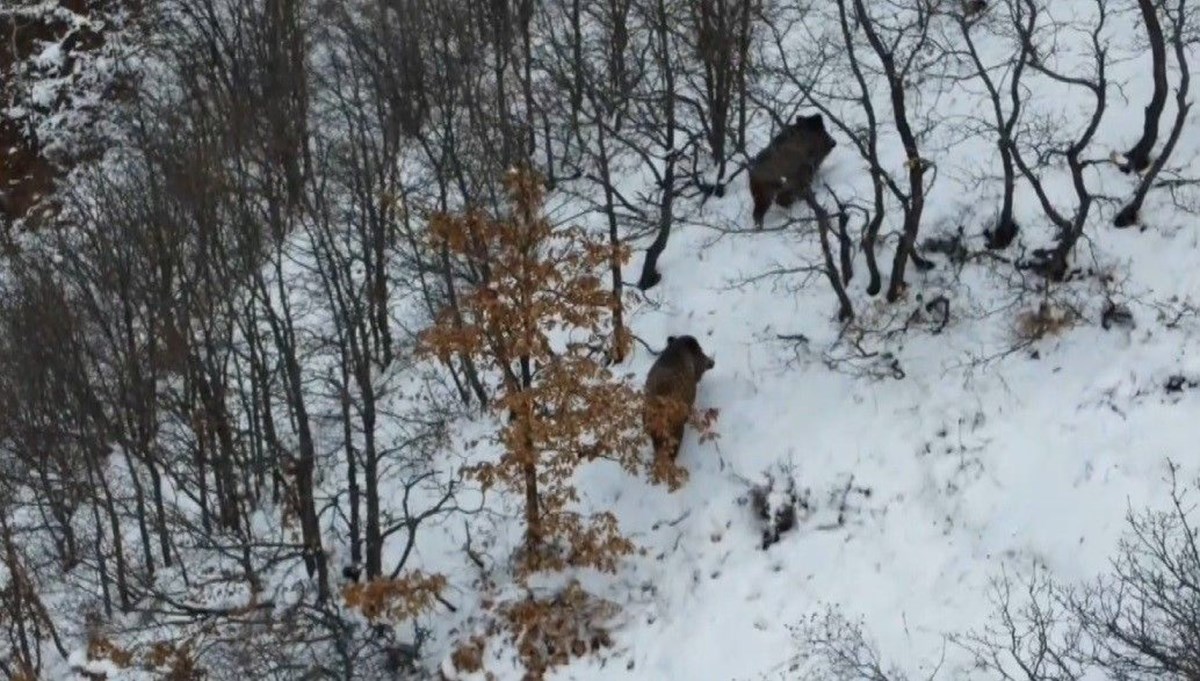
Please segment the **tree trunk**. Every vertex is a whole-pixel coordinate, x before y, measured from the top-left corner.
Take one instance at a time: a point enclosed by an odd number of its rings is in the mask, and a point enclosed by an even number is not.
[[[611,179],[611,171],[604,123],[601,119],[597,126],[597,134],[599,169],[605,197],[605,212],[607,217],[609,230],[609,244],[612,254],[610,263],[613,303],[613,346],[611,358],[614,363],[622,363],[625,358],[627,332],[624,325],[622,264],[619,257],[621,245]]]
[[[1149,38],[1152,61],[1152,75],[1154,87],[1151,100],[1146,107],[1142,135],[1138,142],[1126,153],[1127,165],[1120,167],[1123,172],[1135,171],[1139,172],[1150,166],[1150,155],[1157,140],[1160,118],[1163,112],[1168,93],[1165,41],[1154,0],[1138,0],[1139,9]]]
[[[349,517],[349,538],[351,562],[358,566],[362,561],[361,507],[357,455],[353,442],[351,412],[351,401],[349,391],[349,373],[346,365],[347,361],[344,356],[341,365],[341,411],[345,454],[346,458]]]
[[[526,546],[528,557],[536,562],[536,557],[542,548],[542,540],[543,536],[537,473],[537,454],[534,450],[534,443],[527,415],[519,415],[524,421],[521,425],[526,450],[533,459],[522,464],[524,482],[526,527]],[[528,390],[532,385],[532,374],[529,357],[522,357],[520,362],[521,372],[521,390]]]
[[[381,510],[378,485],[379,469],[379,460],[375,435],[376,421],[374,394],[369,375],[360,377],[360,385],[364,442],[364,465],[366,552],[366,566],[368,578],[375,578],[382,574],[382,556],[383,540],[381,532],[380,517]]]
[[[674,67],[670,55],[669,33],[671,29],[663,0],[656,2],[657,25],[654,29],[663,81],[662,99],[664,108],[665,128],[662,133],[663,147],[666,152],[664,174],[660,183],[661,192],[657,236],[647,250],[638,286],[641,291],[647,291],[661,281],[661,275],[657,269],[657,263],[668,242],[673,218],[673,203],[675,195],[675,174],[678,152],[675,148],[676,119],[674,102],[676,97]]]

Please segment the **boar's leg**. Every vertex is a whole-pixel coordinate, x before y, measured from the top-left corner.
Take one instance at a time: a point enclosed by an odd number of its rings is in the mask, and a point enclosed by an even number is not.
[[[790,207],[796,200],[798,193],[795,188],[790,185],[788,185],[777,194],[775,200],[778,205],[785,208]]]
[[[754,203],[753,217],[756,228],[761,229],[763,225],[763,219],[771,204],[775,191],[775,187],[765,183],[756,181],[752,179],[750,183],[750,188]]]

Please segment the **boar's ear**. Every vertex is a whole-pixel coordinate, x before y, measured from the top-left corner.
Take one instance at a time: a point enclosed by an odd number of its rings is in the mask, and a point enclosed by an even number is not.
[[[667,345],[669,346],[674,344],[676,340],[676,336],[668,336],[667,339]]]
[[[796,120],[796,126],[803,129],[811,131],[823,131],[825,128],[822,115],[820,113],[810,116],[797,115]]]

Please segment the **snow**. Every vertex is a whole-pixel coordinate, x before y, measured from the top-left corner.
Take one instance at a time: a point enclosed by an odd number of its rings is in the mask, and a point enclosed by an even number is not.
[[[1165,390],[1172,375],[1200,380],[1199,319],[1184,304],[1200,304],[1194,221],[1156,191],[1143,210],[1149,229],[1116,231],[1107,224],[1112,209],[1094,215],[1073,262],[1113,276],[1057,285],[1045,299],[1082,310],[1082,317],[1057,334],[1022,345],[1012,334],[1019,313],[1036,308],[1041,298],[1014,290],[1012,267],[981,260],[957,269],[940,256],[928,274],[909,268],[910,297],[892,306],[864,295],[865,268],[859,255],[851,288],[866,356],[858,354],[836,322],[836,300],[820,272],[762,277],[769,268],[810,267],[820,257],[812,228],[781,227],[787,213],[772,207],[762,233],[749,230],[751,199],[740,177],[722,198],[687,204],[659,265],[664,279],[628,311],[633,333],[658,349],[669,335],[693,334],[717,363],[700,384],[696,407],[719,409],[718,440],[702,443],[689,431],[680,453],[690,481],[675,494],[632,478],[612,465],[594,464],[578,474],[584,506],[615,512],[623,529],[646,552],[629,558],[616,575],[579,574],[591,590],[622,605],[613,650],[558,669],[553,679],[784,679],[794,650],[790,627],[831,606],[864,623],[884,659],[919,679],[941,664],[941,678],[980,679],[945,642],[945,635],[983,625],[991,611],[987,584],[1002,570],[1025,575],[1036,565],[1071,583],[1105,571],[1128,510],[1164,503],[1168,459],[1182,465],[1185,479],[1200,473],[1193,442],[1199,389]],[[962,224],[974,250],[998,195],[996,183],[977,180],[981,167],[996,172],[991,142],[934,131],[925,147],[937,155],[939,178],[930,195],[922,236],[947,236]],[[451,680],[484,678],[454,670],[448,655],[482,617],[478,568],[464,557],[461,519],[453,518],[423,527],[412,564],[447,574],[458,613],[437,612],[428,623],[436,633],[424,660]],[[463,508],[485,503],[490,513],[470,519],[476,550],[486,555],[503,594],[514,592],[505,569],[522,531],[514,500],[468,490],[458,499]],[[746,494],[769,470],[777,479],[786,470],[811,506],[794,529],[765,550]],[[1141,62],[1127,60],[1112,67],[1127,101],[1113,102],[1102,126],[1097,150],[1121,149],[1137,129],[1149,86]],[[868,193],[861,159],[840,139],[821,176],[842,197]],[[465,446],[493,431],[496,421],[484,418],[456,425],[440,475],[486,452]],[[1032,193],[1023,183],[1016,199],[1024,247],[1043,246],[1051,233]],[[302,599],[303,569],[293,563],[268,576],[268,589],[281,605]],[[920,319],[904,334],[884,335],[922,307],[915,294],[949,299],[949,324]],[[512,647],[493,640],[486,667],[498,679],[521,679]],[[954,119],[979,107],[977,99],[961,95],[943,102],[917,102],[913,109]],[[291,242],[283,273],[300,299],[307,247],[301,234]],[[1111,298],[1131,307],[1135,328],[1101,329],[1100,309]],[[1133,181],[1106,167],[1090,173],[1088,182],[1117,197],[1128,194]],[[406,396],[421,394],[419,369],[390,378],[402,385],[389,414],[415,407]],[[1174,158],[1194,175],[1199,137],[1193,115]],[[1046,112],[1078,105],[1043,81],[1031,100]],[[260,509],[249,521],[261,537],[283,537],[276,509]],[[619,371],[643,377],[655,357],[639,344]],[[1061,176],[1046,178],[1053,200],[1072,206],[1074,194]],[[318,448],[332,452],[340,440],[337,424],[317,425]],[[35,85],[31,102],[45,107],[62,84],[50,79]],[[310,300],[300,322],[319,329],[328,313]],[[213,592],[206,605],[238,605],[246,594]],[[894,140],[886,139],[885,165],[894,171],[903,161]],[[49,71],[62,64],[53,44],[37,60]],[[651,181],[636,171],[625,178],[634,195]],[[331,573],[347,551],[331,538]],[[624,270],[625,281],[636,281],[642,261],[636,257]],[[187,508],[187,496],[168,489],[172,504]],[[893,238],[879,256],[886,274]],[[398,506],[403,470],[392,478]],[[305,369],[318,376],[328,368],[315,361]],[[113,457],[113,478],[129,474]],[[755,143],[764,144],[770,132],[760,125]],[[403,440],[398,428],[380,439]],[[398,558],[394,541],[384,562]],[[1170,100],[1163,124],[1175,114]]]
[[[987,585],[1004,570],[1020,576],[1038,565],[1070,584],[1104,572],[1129,508],[1158,507],[1166,500],[1168,459],[1183,466],[1184,480],[1200,472],[1193,442],[1196,390],[1168,395],[1163,387],[1171,374],[1196,375],[1194,328],[1167,328],[1157,310],[1200,294],[1194,266],[1196,232],[1161,194],[1151,194],[1147,231],[1117,231],[1094,215],[1074,262],[1115,275],[1116,282],[1061,284],[1050,297],[1081,306],[1085,316],[1066,330],[1011,353],[1017,312],[1037,307],[1037,297],[1016,301],[998,267],[970,264],[957,276],[943,257],[928,275],[909,270],[913,291],[950,297],[951,322],[941,334],[920,326],[895,340],[870,346],[893,353],[904,374],[898,381],[884,365],[831,368],[822,355],[839,352],[835,300],[822,276],[806,283],[747,279],[775,265],[793,267],[815,258],[814,236],[769,231],[783,219],[773,207],[763,233],[723,231],[747,227],[751,207],[747,190],[737,181],[723,199],[712,198],[674,233],[659,266],[664,278],[631,313],[633,333],[660,349],[667,335],[694,334],[717,363],[700,384],[697,408],[718,407],[717,441],[701,445],[689,431],[680,459],[690,472],[690,482],[674,495],[598,465],[581,476],[589,505],[616,511],[624,528],[647,552],[629,562],[601,593],[624,606],[613,659],[581,659],[551,676],[556,679],[785,679],[793,648],[789,627],[833,605],[853,620],[862,617],[884,660],[921,679],[941,663],[940,678],[983,678],[946,644],[945,635],[981,626],[992,611]],[[937,158],[942,175],[929,199],[923,237],[949,233],[963,223],[973,248],[980,248],[982,222],[997,187],[978,183],[972,170],[992,153],[967,139]],[[801,527],[764,551],[758,549],[758,525],[742,499],[749,480],[788,465],[825,517],[802,518]],[[1120,148],[1140,126],[1141,103],[1149,94],[1142,63],[1126,62],[1112,67],[1127,100],[1108,111],[1097,148]],[[822,173],[841,195],[863,191],[861,163],[848,144],[838,144]],[[861,259],[852,292],[863,328],[918,309],[911,299],[892,308],[863,296]],[[1050,234],[1032,193],[1022,186],[1017,203],[1026,247],[1045,244]],[[826,531],[828,500],[851,478],[872,493],[851,503],[844,526]],[[1101,330],[1098,311],[1107,295],[1131,305],[1137,328]],[[1105,168],[1088,179],[1118,197],[1130,191],[1133,181]],[[1174,160],[1194,174],[1197,136],[1194,115]],[[1048,109],[1076,106],[1044,84],[1031,101]],[[501,650],[487,668],[499,678],[521,678]],[[643,376],[654,358],[640,346],[624,368]],[[1051,199],[1069,206],[1075,197],[1060,178],[1050,178]],[[810,340],[799,350],[776,336],[797,334]],[[625,269],[625,280],[637,280],[640,258]]]
[[[99,109],[103,93],[122,75],[126,75],[137,66],[136,51],[126,39],[129,10],[119,6],[92,8],[85,17],[54,1],[0,9],[0,13],[28,26],[30,30],[46,32],[55,36],[55,40],[42,41],[40,49],[12,67],[12,76],[18,85],[12,88],[3,114],[15,121],[28,120],[47,158],[56,161],[76,158],[101,141],[111,144],[112,124],[105,117],[113,111]],[[65,50],[64,43],[86,32],[105,35],[106,39],[98,48]]]
[[[37,68],[47,70],[60,68],[63,63],[63,55],[61,43],[48,43],[43,51],[33,58],[32,62]]]

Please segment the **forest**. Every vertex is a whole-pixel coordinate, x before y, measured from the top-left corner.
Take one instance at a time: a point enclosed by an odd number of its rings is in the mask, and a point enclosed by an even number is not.
[[[1200,45],[1200,4],[1193,0],[9,0],[0,14],[0,678],[47,679],[698,679],[1128,681],[1200,680],[1200,547],[1193,407],[1198,405],[1200,146],[1189,75]],[[683,402],[669,415],[645,394],[655,371]]]

